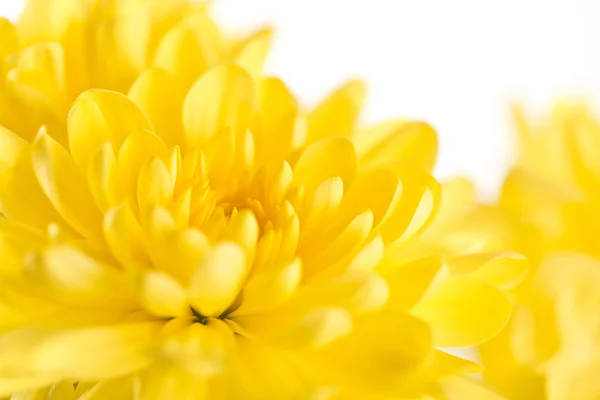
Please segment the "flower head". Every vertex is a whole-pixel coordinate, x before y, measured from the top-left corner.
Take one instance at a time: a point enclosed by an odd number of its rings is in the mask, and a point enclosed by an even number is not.
[[[502,253],[451,255],[437,245],[447,234],[434,223],[428,228],[440,205],[439,184],[429,175],[437,153],[436,134],[426,123],[394,121],[363,129],[356,126],[366,89],[357,81],[343,85],[312,110],[306,113],[280,79],[260,75],[269,40],[268,30],[236,42],[223,36],[209,19],[203,6],[192,6],[186,1],[32,1],[16,26],[0,21],[0,69],[9,79],[0,89],[0,124],[0,256],[0,395],[28,395],[62,399],[273,399],[417,398],[428,395],[453,399],[494,397],[487,389],[461,376],[478,370],[476,365],[436,349],[473,345],[492,338],[505,324],[512,308],[506,294],[524,275],[521,261]]]
[[[425,394],[487,391],[455,375],[472,371],[475,365],[432,348],[468,345],[489,339],[506,323],[511,307],[501,289],[507,282],[487,256],[465,258],[451,267],[441,265],[440,254],[426,246],[420,252],[410,247],[438,209],[438,184],[427,172],[436,157],[435,132],[426,124],[392,122],[366,129],[355,128],[365,89],[358,81],[344,85],[309,113],[304,113],[280,79],[252,76],[238,65],[224,64],[201,75],[186,94],[162,96],[175,77],[160,69],[149,69],[136,80],[127,96],[112,91],[94,90],[81,94],[68,114],[66,147],[42,128],[31,143],[2,127],[0,201],[5,219],[0,222],[2,245],[2,333],[0,337],[0,393],[8,393],[65,382],[81,382],[74,391],[92,390],[86,396],[130,396],[134,387],[140,399],[197,397],[218,398],[343,398],[350,395],[373,398],[404,398]]]
[[[519,108],[515,109],[519,148],[518,159],[505,180],[498,203],[492,206],[471,204],[467,213],[471,221],[476,214],[478,221],[470,233],[489,238],[482,247],[489,250],[517,249],[532,261],[532,272],[526,282],[514,293],[515,311],[507,329],[500,335],[480,348],[486,379],[512,399],[596,399],[600,394],[600,387],[590,373],[596,370],[600,360],[599,324],[596,314],[600,281],[600,265],[596,233],[600,226],[597,212],[599,201],[597,189],[600,176],[597,157],[600,152],[600,123],[582,104],[563,102],[557,104],[551,117],[539,123],[530,122]],[[454,234],[465,231],[466,223],[454,220],[453,225]]]

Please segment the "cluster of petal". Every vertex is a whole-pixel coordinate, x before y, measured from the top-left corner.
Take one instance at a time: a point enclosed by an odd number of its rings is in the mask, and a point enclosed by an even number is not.
[[[480,347],[486,380],[512,399],[591,400],[600,397],[600,386],[593,374],[600,365],[600,321],[598,314],[600,275],[600,248],[597,244],[600,221],[598,212],[600,180],[600,122],[580,103],[562,102],[557,104],[551,118],[533,124],[518,107],[514,109],[518,135],[518,158],[505,181],[497,205],[476,205],[474,195],[464,196],[462,200],[469,222],[453,220],[451,224],[452,237],[461,234],[484,237],[481,249],[491,251],[509,248],[519,251],[530,259],[532,271],[526,281],[513,294],[515,309],[508,327],[498,337]]]
[[[185,91],[198,75],[223,62],[238,62],[253,72],[260,69],[270,46],[271,33],[268,28],[240,38],[224,34],[209,16],[208,4],[187,0],[27,0],[25,9],[15,25],[0,17],[0,124],[31,141],[40,126],[45,125],[59,142],[66,145],[66,116],[73,102],[82,91],[94,88],[101,88],[126,93],[140,74],[150,68],[160,68],[170,75],[176,75],[178,87],[171,87],[173,91]],[[148,96],[159,95],[147,92]]]
[[[152,69],[139,76],[126,96],[113,91],[95,90],[81,94],[67,116],[67,146],[63,146],[42,128],[31,143],[5,128],[1,129],[0,180],[2,271],[0,393],[6,394],[65,382],[73,399],[81,391],[87,400],[114,397],[148,399],[177,398],[379,398],[409,398],[426,394],[448,399],[466,390],[489,392],[456,375],[473,371],[476,366],[433,348],[474,345],[493,337],[508,320],[512,306],[502,290],[513,285],[514,276],[502,275],[504,257],[468,255],[448,265],[426,245],[418,255],[417,235],[436,213],[439,202],[438,184],[428,173],[435,158],[436,143],[434,131],[424,123],[392,122],[365,129],[355,128],[365,90],[358,81],[342,86],[309,113],[304,113],[280,79],[255,77],[236,64],[223,64],[201,75],[183,96],[153,96],[171,79],[163,70]]]
[[[521,257],[509,252],[480,252],[477,245],[456,252],[447,222],[456,218],[456,199],[448,195],[441,203],[439,185],[430,175],[437,153],[436,133],[425,123],[393,121],[362,129],[356,126],[366,90],[360,82],[344,84],[308,113],[302,109],[283,82],[260,73],[271,40],[268,29],[236,41],[223,35],[210,19],[204,5],[193,5],[186,0],[31,0],[16,26],[0,19],[0,139],[0,396],[54,400],[153,399],[496,399],[495,393],[463,376],[477,371],[479,366],[436,349],[476,345],[494,337],[510,318],[512,290],[524,277],[526,267]]]

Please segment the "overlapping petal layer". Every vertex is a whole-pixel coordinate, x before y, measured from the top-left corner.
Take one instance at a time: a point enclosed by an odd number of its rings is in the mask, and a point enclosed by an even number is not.
[[[508,294],[524,277],[526,267],[521,256],[506,252],[449,251],[446,241],[456,240],[435,216],[452,214],[452,201],[440,202],[440,186],[430,174],[437,152],[436,132],[424,122],[393,121],[362,129],[358,121],[366,90],[360,81],[342,85],[310,112],[302,108],[281,80],[260,75],[270,40],[269,30],[235,41],[223,35],[208,16],[204,5],[193,6],[185,0],[133,1],[32,0],[16,26],[0,20],[0,71],[7,76],[0,92],[0,196],[0,396],[56,399],[337,399],[496,398],[494,392],[460,376],[478,371],[477,365],[436,349],[475,345],[493,337],[506,324],[512,309]]]

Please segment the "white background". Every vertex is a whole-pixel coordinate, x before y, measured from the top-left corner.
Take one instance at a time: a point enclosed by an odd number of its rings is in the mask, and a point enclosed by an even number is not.
[[[268,66],[268,71],[285,79],[298,96],[308,105],[313,104],[330,89],[348,78],[357,77],[365,79],[370,89],[365,119],[371,121],[397,116],[425,119],[438,129],[441,145],[437,176],[443,178],[463,173],[475,179],[486,196],[494,193],[502,179],[510,159],[512,130],[508,114],[508,100],[519,99],[538,113],[549,107],[551,100],[563,95],[583,95],[595,101],[600,93],[600,0],[275,0],[218,0],[215,9],[216,18],[228,28],[245,30],[268,24],[278,28],[275,45]],[[23,2],[19,0],[0,0],[0,15],[16,17]]]

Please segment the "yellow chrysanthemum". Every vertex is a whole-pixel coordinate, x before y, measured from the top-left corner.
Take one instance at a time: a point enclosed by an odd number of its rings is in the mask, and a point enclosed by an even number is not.
[[[531,258],[533,273],[515,294],[515,313],[507,329],[499,336],[480,348],[485,368],[484,374],[488,381],[501,389],[510,399],[592,400],[600,397],[600,385],[594,374],[600,365],[600,322],[598,315],[600,276],[600,248],[597,243],[600,218],[598,213],[600,180],[600,124],[583,106],[560,102],[550,120],[537,124],[530,124],[519,109],[515,113],[519,136],[519,156],[505,182],[498,204],[493,206],[474,205],[474,195],[464,202],[469,220],[476,220],[470,229],[461,221],[452,221],[454,232],[465,232],[488,238],[481,248],[489,250],[508,248],[516,249]]]
[[[162,92],[153,95],[185,92],[200,74],[223,62],[238,62],[254,73],[261,68],[270,45],[271,32],[267,29],[239,39],[224,35],[210,18],[205,4],[195,4],[190,0],[28,0],[24,11],[15,26],[0,17],[0,124],[30,141],[41,125],[47,126],[54,138],[66,146],[66,115],[71,105],[80,93],[91,88],[100,88],[127,93],[135,80],[148,68],[159,68],[177,77],[177,81],[164,82],[168,87],[156,88]]]
[[[13,394],[13,398],[86,399],[362,399],[395,398],[476,399],[497,398],[492,392],[460,376],[478,370],[474,364],[434,349],[478,344],[495,335],[507,321],[511,307],[506,295],[525,275],[523,261],[511,253],[452,254],[437,244],[453,239],[438,221],[418,237],[438,210],[438,185],[430,175],[438,145],[433,130],[424,123],[390,122],[366,129],[355,129],[365,90],[357,81],[343,86],[306,115],[280,80],[259,75],[271,38],[268,30],[237,41],[224,37],[208,17],[204,6],[191,6],[187,0],[155,1],[31,0],[16,27],[0,19],[0,103],[0,158],[0,352],[0,396]],[[452,202],[443,202],[441,215],[452,214]]]
[[[359,398],[495,398],[492,393],[457,375],[477,370],[474,365],[433,348],[474,345],[490,338],[507,322],[511,307],[502,290],[516,283],[515,273],[503,273],[511,259],[500,255],[467,256],[442,267],[440,255],[429,245],[418,246],[416,236],[434,215],[438,201],[438,184],[428,173],[436,156],[436,137],[431,128],[423,123],[391,122],[363,130],[355,128],[365,89],[356,81],[343,86],[305,116],[281,80],[254,76],[235,64],[224,64],[201,75],[184,96],[169,91],[173,77],[159,68],[146,71],[133,84],[128,97],[113,91],[95,90],[81,94],[69,113],[65,147],[42,128],[31,144],[7,129],[0,129],[0,179],[2,279],[0,353],[0,393],[7,394],[39,387],[45,397],[51,386],[52,399],[73,398],[97,399],[236,398],[342,399]]]

